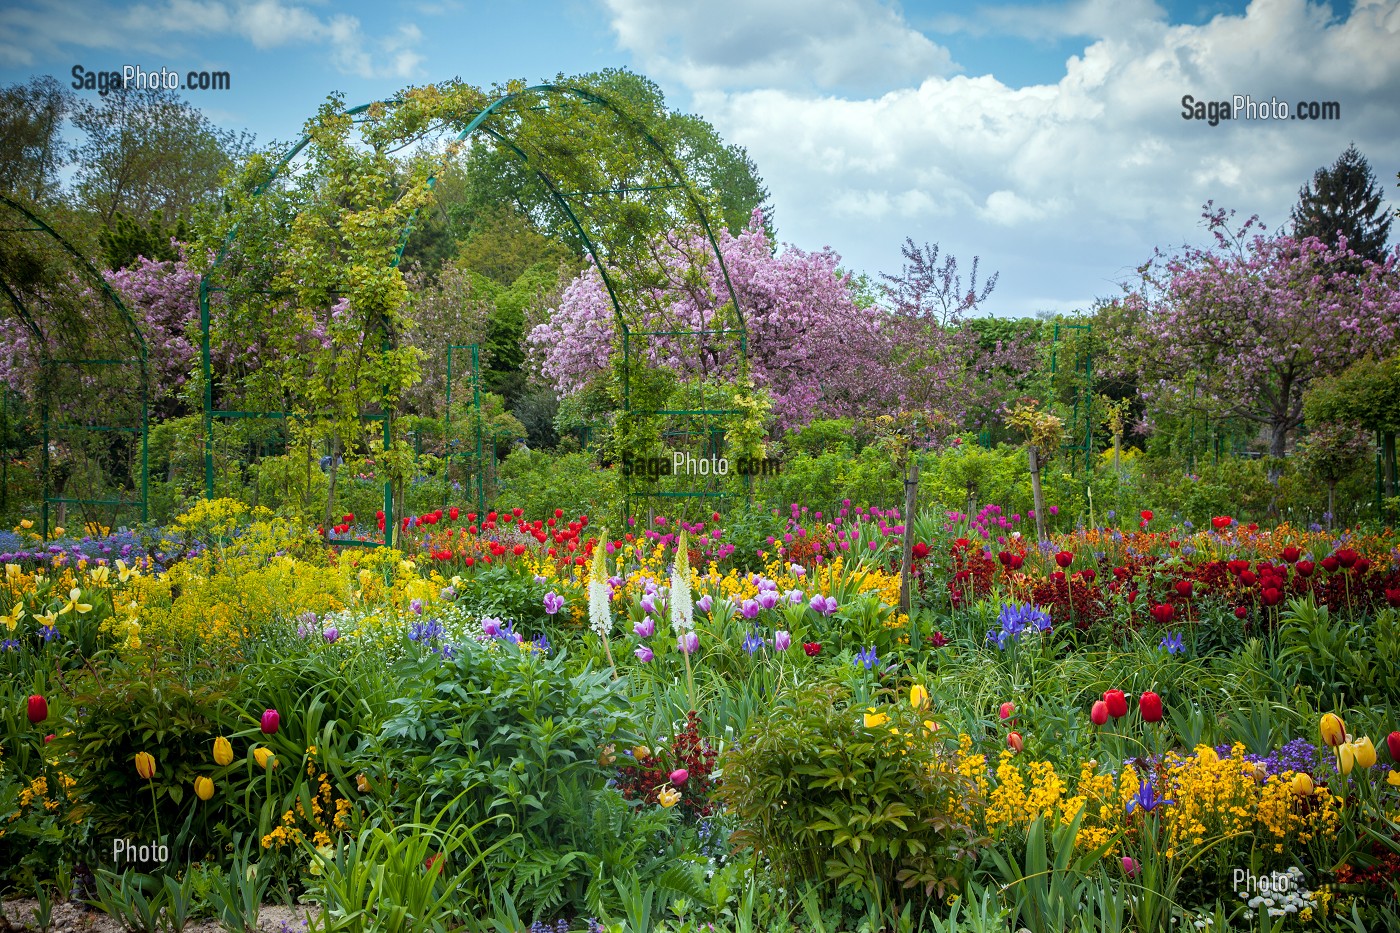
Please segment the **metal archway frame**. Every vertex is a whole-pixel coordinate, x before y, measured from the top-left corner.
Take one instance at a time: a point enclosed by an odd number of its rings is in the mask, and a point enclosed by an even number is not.
[[[107,506],[116,510],[139,506],[142,522],[149,521],[149,411],[151,394],[148,344],[134,317],[105,278],[77,248],[40,216],[23,204],[0,193],[0,205],[20,215],[32,226],[6,229],[0,232],[41,234],[58,246],[80,278],[101,297],[101,302],[119,311],[119,329],[127,332],[122,351],[135,351],[135,356],[55,356],[52,341],[10,282],[0,280],[0,289],[33,339],[40,359],[39,397],[42,427],[41,471],[43,487],[41,510],[42,533],[47,539],[50,527],[50,505]],[[138,483],[140,497],[99,499],[54,495],[50,445],[53,434],[78,431],[127,433],[139,437],[141,459]],[[139,425],[55,422],[51,414],[59,368],[64,367],[135,366],[137,371],[141,396]],[[85,347],[60,348],[60,352],[85,352]]]
[[[633,335],[613,280],[593,239],[568,202],[569,198],[601,193],[625,193],[631,189],[614,189],[609,192],[563,192],[548,171],[512,140],[487,122],[509,104],[532,94],[565,94],[609,110],[631,130],[639,134],[676,181],[675,186],[680,188],[704,231],[720,269],[739,327],[724,333],[739,333],[741,371],[747,363],[747,326],[716,238],[704,208],[684,172],[647,127],[604,96],[592,90],[565,85],[542,84],[500,96],[476,113],[455,138],[461,143],[479,130],[518,156],[541,183],[580,237],[607,290],[622,337],[624,364],[630,363],[630,342]],[[214,466],[212,429],[214,418],[286,417],[286,413],[214,409],[210,338],[211,314],[209,301],[211,276],[225,260],[239,232],[233,227],[200,283],[201,369],[203,380],[205,494],[212,499]],[[313,140],[308,133],[285,152],[265,180],[252,191],[253,198],[260,196]],[[394,529],[392,483],[384,482],[385,544],[392,544]],[[641,412],[630,409],[630,367],[624,370],[624,414],[735,414],[739,412]],[[377,106],[393,107],[400,100],[387,100],[346,109],[342,115],[357,116]],[[383,421],[385,447],[391,443],[391,412],[386,398],[382,415],[372,417]],[[411,216],[403,231],[394,266],[400,263],[414,224]],[[384,349],[389,349],[389,335],[385,332]],[[436,175],[427,181],[430,188],[436,184]],[[716,331],[689,332],[703,336]],[[630,506],[630,484],[627,493]]]

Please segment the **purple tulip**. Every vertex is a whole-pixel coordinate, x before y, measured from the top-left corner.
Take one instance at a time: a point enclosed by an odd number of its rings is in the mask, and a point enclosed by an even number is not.
[[[323,633],[328,644],[333,644],[339,639],[339,633],[337,628],[331,627]]]
[[[746,599],[741,606],[741,614],[744,619],[752,619],[756,617],[760,610],[759,604],[751,599]]]
[[[651,662],[654,658],[654,653],[649,646],[643,644],[634,649],[634,655],[643,663]]]
[[[545,594],[543,601],[544,607],[547,614],[553,615],[563,608],[565,602],[563,598],[554,592],[551,591]]]
[[[776,605],[778,601],[778,594],[774,591],[765,591],[760,593],[757,600],[760,606],[765,609],[773,609]]]
[[[266,709],[262,715],[260,723],[260,727],[262,732],[269,735],[274,734],[278,731],[280,724],[280,715],[276,709]]]
[[[791,634],[786,631],[780,630],[775,633],[773,644],[776,651],[787,651],[791,646]]]
[[[713,605],[712,597],[708,594],[705,594],[696,602],[696,606],[700,611],[708,614],[711,610]]]
[[[410,604],[410,611],[417,615],[422,615],[423,611],[423,602],[419,599],[413,599]]]
[[[694,653],[698,648],[698,635],[693,632],[686,632],[678,638],[678,649],[683,653],[688,655]]]
[[[634,624],[634,632],[638,637],[645,638],[651,637],[655,632],[655,620],[647,616],[640,622]]]
[[[640,604],[643,611],[649,614],[655,614],[657,610],[654,597],[652,593],[646,593],[641,599]]]
[[[786,594],[786,598],[790,603],[795,605],[804,602],[805,598],[804,594],[801,590],[793,589]]]
[[[482,620],[482,626],[483,632],[487,637],[494,638],[499,638],[502,633],[502,622],[498,619],[487,617]]]

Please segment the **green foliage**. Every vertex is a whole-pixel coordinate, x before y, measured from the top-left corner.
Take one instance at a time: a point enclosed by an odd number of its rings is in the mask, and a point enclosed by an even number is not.
[[[73,714],[52,743],[52,750],[72,762],[74,813],[91,826],[95,844],[117,838],[155,841],[157,821],[171,848],[203,853],[213,845],[214,812],[192,794],[194,777],[213,773],[212,737],[234,732],[223,706],[235,682],[224,678],[184,684],[164,667],[145,671],[116,667],[84,674],[76,683]],[[156,773],[150,782],[139,777],[134,762],[138,752],[150,753],[156,760]]]
[[[1279,652],[1278,661],[1289,682],[1316,693],[1315,705],[1321,709],[1343,708],[1356,704],[1382,704],[1392,707],[1400,705],[1400,615],[1394,608],[1383,609],[1370,619],[1361,619],[1347,613],[1332,614],[1326,605],[1318,606],[1310,595],[1306,600],[1294,599],[1280,616],[1278,640]]]
[[[932,741],[922,724],[925,714],[906,706],[886,707],[890,719],[867,728],[849,687],[830,684],[792,694],[751,722],[741,741],[720,758],[724,778],[719,795],[740,821],[733,840],[769,862],[782,884],[793,890],[803,882],[824,882],[866,893],[888,916],[897,915],[904,902],[959,889],[965,876],[958,862],[972,851],[977,840],[961,809],[977,794],[974,786],[945,765],[944,751]]]
[[[595,455],[587,452],[565,453],[516,449],[500,465],[498,503],[503,506],[522,508],[526,516],[544,516],[559,507],[569,516],[584,514],[601,527],[605,522],[611,527],[617,527],[621,517],[614,512],[617,492],[612,472],[599,469]]]
[[[546,657],[504,640],[483,645],[467,641],[450,660],[434,656],[406,661],[402,675],[414,692],[393,701],[396,712],[383,726],[372,767],[398,782],[390,812],[411,800],[471,825],[480,850],[503,845],[486,863],[520,906],[538,914],[550,914],[568,903],[579,909],[602,898],[598,883],[610,884],[609,851],[625,866],[656,845],[647,842],[662,826],[654,822],[639,824],[640,842],[633,836],[633,814],[605,784],[611,772],[598,762],[606,745],[635,742],[622,683],[589,666],[570,675],[564,652]]]
[[[178,218],[174,225],[166,225],[160,209],[152,212],[144,227],[120,211],[116,212],[110,223],[99,232],[99,240],[106,269],[124,269],[141,257],[158,261],[173,261],[179,258],[179,251],[171,244],[172,239],[182,241],[189,239],[190,232],[183,218]]]

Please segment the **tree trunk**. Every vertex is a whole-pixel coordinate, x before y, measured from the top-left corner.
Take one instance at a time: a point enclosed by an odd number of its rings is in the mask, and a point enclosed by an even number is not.
[[[1287,439],[1289,428],[1286,421],[1276,421],[1271,426],[1271,434],[1269,454],[1274,461],[1269,467],[1268,478],[1271,483],[1277,484],[1281,474],[1281,460],[1286,455]]]
[[[1396,476],[1397,472],[1396,443],[1396,436],[1394,432],[1384,432],[1382,450],[1384,473],[1384,485],[1386,497],[1396,497]]]
[[[911,605],[911,580],[913,537],[913,527],[917,498],[919,471],[917,460],[911,452],[910,462],[905,480],[905,509],[903,518],[904,530],[902,537],[902,560],[900,606],[902,612],[909,614]]]
[[[1028,448],[1037,539],[1037,543],[1046,540],[1044,517],[1043,495],[1040,480],[1040,468],[1037,448],[1033,445]]]

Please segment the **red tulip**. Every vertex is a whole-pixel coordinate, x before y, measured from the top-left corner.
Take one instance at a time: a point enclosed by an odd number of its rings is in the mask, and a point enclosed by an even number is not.
[[[45,744],[51,743],[54,740],[55,736],[54,734],[49,734],[44,737]]]
[[[1284,548],[1281,553],[1282,559],[1289,564],[1295,563],[1301,557],[1301,552],[1299,548],[1290,545]]]
[[[1360,556],[1355,550],[1348,548],[1344,548],[1337,551],[1334,555],[1341,566],[1349,569],[1356,564]]]
[[[1394,588],[1387,588],[1384,592],[1388,605],[1395,608],[1400,608],[1400,589]]]
[[[1019,754],[1024,750],[1024,743],[1023,738],[1019,732],[1011,731],[1007,738],[1007,744],[1013,751]]]
[[[448,513],[447,513],[450,520],[455,521],[458,519],[460,512],[458,507],[454,506],[449,508]]]
[[[1237,619],[1244,619],[1248,614],[1248,608],[1242,605],[1235,608],[1234,613]]]
[[[1387,736],[1386,740],[1387,748],[1393,761],[1400,763],[1400,731],[1394,731]]]
[[[1113,689],[1105,692],[1103,699],[1109,714],[1116,719],[1126,716],[1128,710],[1126,697],[1123,691],[1118,689]]]
[[[1015,707],[1013,703],[1009,701],[1002,703],[999,710],[999,715],[1002,720],[1010,719],[1014,715]]]
[[[31,723],[36,725],[46,720],[48,716],[48,705],[46,699],[41,695],[36,695],[29,696],[27,706],[27,712],[28,718]]]
[[[1263,590],[1261,594],[1261,600],[1266,607],[1271,607],[1281,602],[1284,597],[1283,591],[1274,587],[1268,587]]]
[[[1321,563],[1324,569],[1330,573],[1336,572],[1340,566],[1339,560],[1336,557],[1330,556],[1323,559]]]
[[[1169,604],[1158,604],[1152,606],[1149,612],[1153,619],[1157,622],[1164,625],[1171,622],[1174,616],[1174,607]]]
[[[1230,572],[1238,576],[1249,569],[1249,562],[1245,560],[1235,559],[1228,561],[1227,566]]]
[[[1246,570],[1239,575],[1239,579],[1242,585],[1252,586],[1259,580],[1254,571]]]
[[[810,657],[817,656],[821,651],[821,647],[820,643],[812,642],[803,643],[803,651]]]
[[[1060,551],[1055,556],[1055,561],[1060,568],[1064,569],[1070,566],[1074,559],[1073,553],[1066,551]]]
[[[1228,516],[1216,516],[1211,519],[1212,527],[1218,531],[1222,531],[1230,526],[1232,519]]]
[[[1023,555],[1018,554],[1013,554],[1011,557],[1010,569],[1015,570],[1019,569],[1022,565],[1024,561]]]
[[[926,543],[922,542],[916,542],[912,548],[912,554],[915,559],[923,559],[927,557],[930,549]]]
[[[276,709],[266,709],[261,717],[260,726],[262,732],[269,735],[274,734],[278,731],[280,724],[280,715]]]
[[[1147,691],[1140,696],[1139,707],[1144,722],[1155,723],[1162,721],[1163,717],[1163,708],[1160,696],[1152,691]]]
[[[1355,564],[1353,569],[1358,574],[1364,573],[1366,571],[1372,566],[1372,562],[1367,558],[1363,557],[1359,557]]]
[[[1308,577],[1313,573],[1315,566],[1313,562],[1309,561],[1299,561],[1296,565],[1297,572],[1304,578]]]
[[[1188,580],[1180,580],[1175,583],[1175,588],[1177,595],[1183,598],[1189,599],[1192,594],[1192,583]]]
[[[1096,701],[1092,704],[1090,717],[1093,724],[1097,726],[1101,726],[1106,724],[1109,718],[1108,707],[1104,700]]]
[[[1140,517],[1143,522],[1150,522],[1154,516],[1152,510],[1144,510],[1140,513]]]

